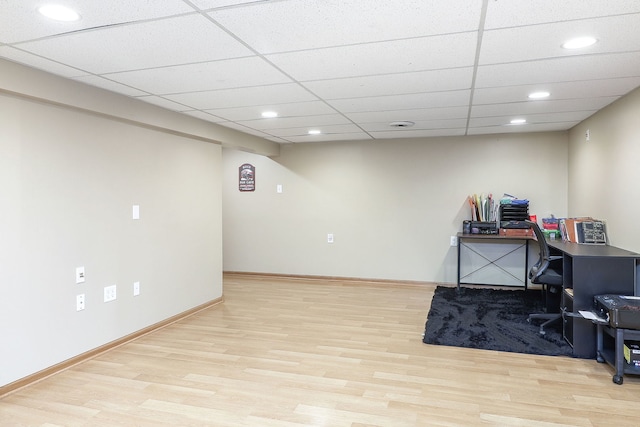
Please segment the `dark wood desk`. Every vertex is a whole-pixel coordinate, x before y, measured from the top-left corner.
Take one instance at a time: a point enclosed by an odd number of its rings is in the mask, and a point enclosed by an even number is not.
[[[612,246],[600,245],[587,245],[572,243],[567,243],[560,240],[546,240],[553,254],[561,254],[563,258],[563,332],[565,339],[572,345],[575,358],[596,358],[596,327],[592,322],[581,317],[575,317],[579,310],[590,310],[594,305],[593,296],[604,294],[629,295],[638,295],[638,275],[640,271],[640,254]]]
[[[480,234],[458,233],[457,258],[457,286],[460,291],[460,284],[495,285],[494,283],[465,282],[464,279],[470,276],[477,271],[490,267],[494,267],[509,276],[518,281],[517,286],[523,286],[526,290],[528,282],[528,242],[533,237],[525,236],[507,236],[496,234]],[[524,251],[523,268],[522,276],[518,277],[499,264],[499,261],[521,249]],[[476,250],[469,245],[467,245],[472,242],[487,243],[494,244],[517,243],[518,245],[513,248],[509,248],[505,251],[494,257],[490,257],[480,251]],[[461,251],[463,247],[467,248],[484,260],[484,263],[478,267],[471,269],[471,271],[463,275],[461,272]]]

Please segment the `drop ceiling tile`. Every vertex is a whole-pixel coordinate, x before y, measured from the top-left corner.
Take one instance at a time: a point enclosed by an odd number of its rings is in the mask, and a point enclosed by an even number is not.
[[[289,117],[270,119],[263,119],[247,121],[238,121],[238,123],[254,129],[265,130],[269,129],[290,128],[301,127],[305,126],[310,127],[314,127],[330,125],[350,124],[351,122],[343,116],[338,114],[332,114],[328,115],[320,115],[309,117]]]
[[[208,113],[207,112],[199,111],[185,111],[182,113],[202,120],[203,120],[214,123],[219,123],[225,121],[224,119]]]
[[[512,27],[552,22],[568,21],[603,16],[640,12],[640,2],[633,0],[623,0],[612,2],[606,2],[599,0],[538,0],[534,1],[526,0],[511,0],[507,1],[489,1],[485,21],[485,29]]]
[[[0,57],[29,66],[33,68],[41,69],[54,74],[65,77],[75,77],[88,74],[87,73],[77,69],[32,54],[9,46],[0,46]]]
[[[527,61],[535,59],[546,59],[554,57],[585,55],[592,55],[601,53],[616,52],[640,51],[640,14],[633,14],[613,17],[522,27],[488,31],[483,32],[482,48],[479,60],[479,65]],[[573,51],[562,48],[561,44],[572,38],[583,35],[589,35],[598,39],[598,43],[585,49],[580,49]]]
[[[459,91],[435,92],[419,94],[413,94],[377,97],[346,99],[333,100],[327,101],[329,104],[345,114],[359,112],[369,112],[392,111],[435,108],[448,107],[459,107],[469,105],[470,90],[461,90]]]
[[[533,92],[542,91],[546,91],[550,92],[550,97],[546,100],[579,99],[586,97],[596,97],[619,96],[625,95],[640,85],[640,77],[632,77],[603,80],[591,80],[570,82],[550,83],[542,83],[534,85],[512,86],[489,88],[481,88],[474,91],[473,101],[475,105],[505,103],[528,101],[529,102],[537,102],[540,100],[528,100],[528,95]]]
[[[231,6],[246,4],[251,3],[255,3],[264,0],[191,0],[191,4],[192,3],[201,10],[205,10],[224,7]]]
[[[426,2],[422,0],[357,0],[328,2],[324,0],[308,0],[304,1],[285,1],[257,2],[246,7],[225,9],[209,13],[214,19],[262,54],[313,49],[334,46],[413,38],[441,34],[450,34],[477,30],[481,9],[481,2],[470,3],[465,0],[449,0],[445,2]]]
[[[427,37],[332,48],[267,55],[267,59],[272,62],[286,73],[297,80],[303,81],[333,79],[349,77],[397,73],[472,66],[475,58],[477,33],[470,32],[451,35]]]
[[[371,135],[376,139],[385,139],[408,138],[423,138],[445,136],[460,136],[465,135],[465,127],[460,128],[429,130],[416,130],[406,129],[398,131],[371,132]]]
[[[447,119],[455,119],[466,118],[468,114],[469,109],[467,105],[456,107],[411,109],[409,110],[393,110],[369,112],[360,112],[346,113],[346,117],[357,123],[369,123],[380,122],[389,123],[393,121],[401,121],[405,120],[412,121],[428,120]]]
[[[520,115],[527,119],[527,124],[562,123],[571,122],[576,123],[589,117],[598,110],[585,110],[583,111],[576,111],[534,114]],[[510,120],[515,116],[492,116],[488,117],[483,117],[471,118],[469,122],[469,127],[474,127],[501,126],[510,125]]]
[[[352,141],[369,140],[373,139],[371,136],[363,132],[359,132],[357,133],[336,133],[332,134],[310,135],[304,135],[288,137],[286,139],[293,143],[316,143],[338,141]]]
[[[133,71],[119,73],[107,74],[109,79],[149,92],[157,94],[172,94],[184,92],[191,92],[287,83],[292,82],[289,78],[259,57],[249,57],[226,60]]]
[[[144,102],[150,103],[172,111],[176,111],[181,112],[190,110],[190,108],[186,106],[179,104],[158,96],[150,95],[145,96],[141,96],[135,97]]]
[[[47,39],[19,44],[20,48],[47,58],[54,58],[58,61],[95,74],[100,74],[131,70],[201,62],[245,56],[253,53],[228,34],[200,15],[189,15],[168,19],[109,27]]]
[[[220,116],[227,120],[234,121],[252,120],[261,118],[262,112],[269,111],[274,111],[278,113],[278,118],[323,115],[336,113],[336,111],[325,103],[320,101],[313,101],[309,102],[303,102],[283,104],[270,104],[233,108],[207,110],[212,114]]]
[[[74,6],[81,16],[81,20],[74,22],[56,22],[41,16],[37,11],[37,7],[44,2],[33,0],[4,0],[2,4],[2,12],[0,16],[0,43],[11,43],[45,37],[50,35],[74,32],[85,29],[102,27],[121,23],[152,19],[191,12],[194,10],[184,2],[173,0],[138,0],[80,1],[76,0],[65,2],[69,5]]]
[[[216,124],[229,128],[237,130],[241,132],[260,137],[265,138],[269,138],[273,136],[264,132],[247,127],[234,122],[223,121]]]
[[[295,83],[256,87],[232,89],[166,95],[165,98],[172,100],[199,110],[208,110],[252,106],[270,104],[291,103],[309,101],[315,101],[318,99]]]
[[[353,124],[329,124],[327,125],[321,125],[286,128],[276,128],[266,131],[271,135],[287,139],[296,136],[308,136],[313,137],[318,135],[308,135],[308,131],[311,129],[319,129],[323,133],[320,135],[335,134],[351,134],[358,133],[362,134],[364,130]]]
[[[98,76],[92,75],[85,75],[87,76],[74,77],[73,80],[77,81],[94,86],[114,92],[122,94],[128,96],[144,96],[149,94],[145,92],[122,84]]]
[[[563,123],[550,123],[523,125],[514,126],[510,125],[500,126],[474,127],[475,128],[470,127],[467,132],[467,135],[486,135],[493,134],[516,133],[539,132],[549,132],[564,131],[571,128],[579,122],[565,122]]]
[[[501,104],[476,105],[472,107],[470,117],[475,118],[481,117],[504,116],[520,116],[528,114],[555,113],[574,111],[594,111],[605,107],[619,97],[600,97],[598,98],[588,98],[569,100],[544,101],[530,102],[526,101],[521,103]]]
[[[465,128],[467,122],[466,118],[461,118],[459,119],[452,119],[430,120],[414,121],[415,124],[409,128],[405,128],[399,129],[390,127],[388,122],[375,122],[371,123],[363,122],[357,122],[365,131],[370,132],[401,131],[403,132],[407,130],[414,131],[421,130],[450,129]]]
[[[640,76],[640,54],[633,52],[628,53],[606,54],[590,56],[577,56],[528,62],[496,65],[487,65],[478,67],[476,82],[476,88],[535,84],[553,82],[562,82],[584,80],[592,80],[635,77]]]
[[[368,96],[377,96],[453,90],[464,89],[470,89],[473,75],[473,67],[471,67],[392,74],[305,82],[304,86],[320,97],[326,99],[354,98]]]

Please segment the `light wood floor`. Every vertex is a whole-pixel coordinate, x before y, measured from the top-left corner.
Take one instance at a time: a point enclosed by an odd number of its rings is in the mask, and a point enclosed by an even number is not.
[[[640,377],[626,377],[623,386],[612,384],[612,369],[593,360],[526,355],[426,345],[420,340],[434,287],[430,285],[405,285],[233,275],[225,275],[224,302],[0,399],[0,426],[12,426],[384,426],[635,426],[640,425]]]

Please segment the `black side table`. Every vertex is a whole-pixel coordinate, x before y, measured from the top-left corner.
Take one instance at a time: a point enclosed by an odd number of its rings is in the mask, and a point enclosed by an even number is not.
[[[627,329],[621,328],[614,328],[608,325],[597,323],[597,361],[601,363],[607,363],[615,368],[615,373],[612,378],[613,382],[619,385],[623,383],[623,375],[626,374],[640,375],[640,367],[628,364],[624,358],[624,350],[623,348],[625,340],[635,340],[640,341],[640,330]],[[613,338],[613,347],[610,345],[605,345],[605,334]]]

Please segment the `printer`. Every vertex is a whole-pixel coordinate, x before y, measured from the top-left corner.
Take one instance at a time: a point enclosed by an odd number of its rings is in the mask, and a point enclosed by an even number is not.
[[[497,225],[495,221],[470,221],[469,225],[471,234],[487,234],[494,235],[498,234],[498,229]],[[466,225],[463,226],[466,227]]]
[[[603,319],[607,319],[610,326],[614,328],[631,329],[640,329],[640,297],[607,294],[603,295],[598,295],[594,297],[594,309],[596,314]]]

